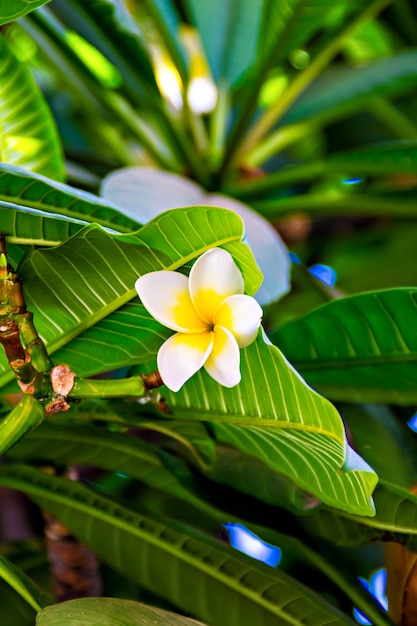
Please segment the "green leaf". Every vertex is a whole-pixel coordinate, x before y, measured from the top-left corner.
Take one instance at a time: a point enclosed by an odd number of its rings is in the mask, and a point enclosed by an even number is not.
[[[415,448],[411,439],[409,427],[398,419],[388,407],[384,406],[347,404],[340,407],[342,414],[355,449],[375,470],[380,478],[406,488],[417,482],[417,474],[414,465]],[[381,450],[389,450],[389,454],[381,454]]]
[[[9,452],[8,457],[22,461],[48,461],[58,464],[90,466],[120,472],[130,477],[141,481],[153,489],[158,490],[192,504],[196,502],[196,497],[182,486],[175,476],[166,469],[158,453],[148,445],[136,438],[115,432],[109,432],[97,427],[76,425],[76,427],[50,423],[44,423]],[[72,410],[69,415],[75,419]]]
[[[158,608],[127,600],[112,598],[81,598],[47,607],[38,614],[36,621],[36,626],[118,626],[122,625],[127,626],[166,626],[204,626],[201,622]]]
[[[306,164],[301,164],[296,167],[288,167],[268,174],[258,180],[245,182],[226,187],[225,192],[243,199],[249,202],[253,199],[265,197],[280,189],[303,182],[313,181],[334,174],[340,174],[340,182],[348,176],[373,177],[390,176],[397,174],[415,174],[417,167],[417,140],[395,141],[387,143],[380,143],[363,147],[359,150],[351,150],[330,155],[325,159]]]
[[[321,81],[295,103],[282,121],[288,124],[315,118],[326,115],[326,119],[335,119],[336,116],[345,115],[363,106],[377,96],[396,96],[411,90],[415,87],[416,75],[417,51],[413,49],[398,53],[387,58],[378,60],[362,68],[339,68],[337,74],[331,73],[325,82]]]
[[[138,221],[130,218],[121,212],[120,208],[105,200],[85,191],[54,181],[43,176],[12,165],[0,164],[0,200],[5,202],[19,205],[24,208],[26,207],[62,216],[70,220],[81,220],[85,223],[96,223],[102,226],[114,229],[120,232],[130,232],[137,229],[139,225]],[[6,235],[17,237],[19,232],[16,227],[9,232],[5,231]],[[68,237],[63,237],[60,242]]]
[[[0,25],[13,21],[50,1],[51,0],[0,0]]]
[[[29,603],[31,607],[37,611],[46,606],[46,603],[43,592],[35,585],[31,579],[8,560],[4,556],[0,555],[0,577],[4,580],[23,598]]]
[[[415,382],[417,371],[417,343],[414,330],[417,319],[417,289],[399,288],[366,293],[343,298],[329,303],[288,324],[271,334],[270,338],[284,353],[310,384],[334,400],[388,403],[404,405],[417,403],[417,393]]]
[[[133,99],[136,103],[141,105],[153,103],[154,106],[158,106],[161,100],[147,46],[139,27],[123,4],[118,0],[92,0],[86,3],[81,0],[68,0],[68,4],[74,6],[75,12],[66,16],[70,19],[70,25],[99,50],[120,72],[123,78],[123,88]],[[76,20],[71,24],[71,18]]]
[[[244,220],[247,240],[252,249],[258,264],[264,275],[264,280],[256,296],[261,305],[266,305],[278,299],[289,290],[290,275],[290,264],[287,249],[270,223],[249,207],[227,196],[218,194],[207,194],[203,188],[187,178],[147,167],[130,167],[114,171],[104,178],[101,188],[101,194],[108,200],[121,208],[130,217],[144,223],[166,210],[179,207],[201,204],[223,207],[234,211]]]
[[[275,347],[265,344],[261,336],[255,343],[241,351],[241,363],[242,383],[230,389],[221,387],[203,371],[198,372],[176,395],[166,389],[164,396],[175,418],[182,417],[209,421],[216,438],[260,460],[269,468],[288,477],[298,486],[328,504],[341,509],[363,515],[374,515],[374,510],[371,496],[378,477],[347,445],[342,421],[336,409],[327,401],[309,388]]]
[[[18,165],[58,180],[63,180],[64,172],[62,149],[53,118],[41,92],[31,75],[29,69],[13,55],[12,51],[5,39],[0,36],[0,160],[14,165]]]
[[[274,570],[237,553],[221,542],[182,525],[158,521],[127,508],[72,481],[44,474],[30,468],[15,466],[0,470],[0,484],[20,490],[27,494],[44,509],[56,516],[78,538],[85,543],[105,562],[151,591],[158,594],[182,610],[216,626],[242,626],[286,624],[297,624],[302,620],[306,626],[352,624],[351,620],[294,580],[279,570]]]
[[[262,3],[254,2],[250,0],[186,0],[186,6],[196,27],[200,33],[212,74],[217,83],[225,82],[231,85],[235,84],[256,58],[259,32],[262,14]]]
[[[234,257],[244,276],[247,291],[250,295],[258,288],[261,276],[248,247],[240,242],[243,236],[243,224],[240,218],[232,212],[210,207],[190,207],[162,214],[139,231],[130,235],[112,235],[95,226],[86,227],[71,239],[56,248],[33,250],[23,261],[18,271],[25,287],[27,307],[35,313],[35,323],[50,352],[54,352],[88,329],[94,334],[93,326],[104,320],[96,341],[113,346],[114,335],[109,335],[105,319],[137,296],[133,284],[141,274],[162,269],[176,269],[196,258],[211,247],[222,246],[229,250]],[[155,335],[147,331],[154,329],[159,335],[161,326],[146,322],[139,329],[131,324],[131,319],[124,318],[116,331],[121,335],[119,344],[125,351],[125,364],[144,361],[141,351],[136,354],[130,352],[132,340],[143,343],[147,359],[147,340],[155,347]],[[71,362],[80,376],[91,372],[91,361],[76,356]],[[100,364],[100,372],[113,369],[111,351]],[[7,372],[2,379],[6,383],[11,377]],[[3,359],[3,372],[7,371],[7,365]]]
[[[2,226],[2,230],[6,235],[8,244],[17,244],[47,246],[53,246],[61,243],[78,232],[85,226],[85,222],[74,219],[56,216],[34,209],[27,208],[27,207],[6,202],[0,200],[0,218]],[[23,253],[23,249],[21,254],[18,255],[19,261]],[[8,257],[10,251],[8,247]]]
[[[25,435],[38,426],[46,417],[44,410],[40,403],[31,396],[25,394],[22,399],[8,415],[0,421],[0,455],[3,454]]]

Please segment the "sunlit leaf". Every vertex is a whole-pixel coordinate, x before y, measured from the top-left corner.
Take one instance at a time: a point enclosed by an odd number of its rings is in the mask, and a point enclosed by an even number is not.
[[[4,38],[0,38],[0,160],[14,165],[18,165],[61,181],[64,175],[62,150],[54,121],[42,94],[31,75],[29,69],[13,55],[12,49]]]
[[[253,251],[258,264],[264,275],[264,280],[255,298],[264,306],[280,298],[289,290],[290,264],[288,253],[285,246],[273,226],[248,206],[225,195],[206,193],[204,189],[192,181],[183,177],[151,168],[132,167],[114,171],[103,179],[101,190],[102,196],[117,206],[130,218],[145,223],[163,211],[168,209],[196,204],[204,204],[222,207],[235,211],[244,220],[247,240]]]
[[[23,213],[26,207],[51,214],[58,215],[68,220],[80,220],[85,223],[95,223],[119,232],[130,232],[138,229],[140,223],[124,214],[116,206],[111,203],[83,190],[60,183],[40,175],[15,166],[2,163],[0,167],[0,201],[18,205]],[[2,227],[6,235],[18,238],[21,230],[17,227],[6,230]],[[19,220],[20,216],[18,214],[15,219]],[[62,242],[67,237],[58,240]],[[37,226],[33,229],[36,233]]]
[[[209,421],[216,438],[260,460],[269,468],[288,477],[299,487],[323,501],[336,507],[363,515],[374,515],[371,497],[377,478],[371,469],[347,446],[342,421],[335,408],[322,397],[313,392],[292,368],[277,349],[264,343],[262,336],[256,342],[241,352],[241,364],[242,382],[232,389],[226,389],[217,384],[204,372],[200,371],[176,394],[163,390],[174,417],[185,417]]]
[[[193,260],[212,247],[223,246],[233,255],[245,278],[246,289],[250,295],[258,288],[261,276],[248,247],[240,243],[243,236],[243,224],[240,218],[232,212],[209,207],[190,207],[182,211],[175,211],[162,214],[139,231],[130,235],[113,235],[96,226],[87,227],[59,247],[34,250],[23,260],[18,272],[24,283],[28,308],[34,312],[36,326],[52,353],[89,329],[96,334],[95,325],[103,321],[104,329],[96,339],[104,351],[108,345],[115,346],[116,360],[121,347],[125,365],[148,359],[148,342],[155,346],[155,334],[148,330],[159,332],[150,316],[138,327],[132,322],[131,313],[142,315],[143,310],[129,307],[132,300],[134,308],[138,302],[134,284],[139,275],[161,269],[176,269]],[[86,359],[74,349],[74,357],[70,363],[79,375],[97,373],[94,369],[96,362],[89,343],[88,355]],[[117,366],[107,348],[107,356],[100,362],[99,371],[107,371]],[[117,317],[117,326],[114,330],[119,336],[118,342],[114,342],[114,334],[109,335],[106,323],[114,324],[113,312]],[[139,351],[134,354],[134,342],[138,342]],[[5,373],[3,381],[10,380],[10,373]],[[123,307],[129,305],[127,319]],[[3,373],[8,371],[4,358]]]
[[[6,582],[23,598],[29,603],[32,608],[38,611],[47,604],[44,595],[28,576],[27,576],[12,563],[0,554],[0,577]]]

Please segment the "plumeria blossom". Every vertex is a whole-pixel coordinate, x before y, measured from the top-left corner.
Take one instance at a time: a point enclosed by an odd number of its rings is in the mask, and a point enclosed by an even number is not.
[[[188,379],[203,367],[217,382],[226,387],[232,387],[240,382],[240,349],[250,345],[256,338],[261,321],[262,309],[255,299],[245,294],[243,277],[230,254],[224,249],[216,248],[208,251],[198,258],[191,270],[189,277],[174,271],[161,270],[143,275],[136,282],[135,287],[144,306],[157,321],[176,332],[159,349],[157,358],[158,370],[166,386],[173,391],[178,391]]]

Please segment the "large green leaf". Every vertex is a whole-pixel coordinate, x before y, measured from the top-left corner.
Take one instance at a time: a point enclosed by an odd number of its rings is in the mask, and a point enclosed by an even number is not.
[[[0,164],[0,200],[6,202],[20,205],[23,212],[26,207],[63,216],[69,220],[74,219],[97,224],[122,232],[129,232],[138,228],[139,223],[121,213],[120,208],[105,200],[85,191],[54,181],[43,176],[12,165]],[[19,237],[19,229],[13,228],[9,232],[2,227],[6,234],[15,237]],[[66,237],[58,240],[63,241]]]
[[[417,392],[415,383],[417,371],[417,340],[414,330],[417,319],[417,288],[399,288],[361,294],[333,301],[288,324],[270,335],[270,339],[277,344],[309,383],[331,398],[346,401],[363,401],[376,403],[415,404],[417,400]]]
[[[20,490],[26,493],[45,510],[49,511],[68,527],[71,532],[98,554],[101,559],[124,574],[183,610],[215,626],[233,625],[248,626],[304,623],[309,626],[351,624],[350,620],[299,583],[279,570],[274,570],[237,553],[219,541],[180,525],[157,521],[113,502],[108,498],[91,491],[84,486],[68,480],[44,474],[30,468],[15,466],[0,470],[0,484]]]
[[[261,460],[267,467],[290,478],[295,484],[328,504],[352,512],[365,515],[373,515],[374,511],[371,495],[377,481],[376,475],[347,445],[342,421],[335,408],[323,398],[309,388],[275,347],[267,345],[261,336],[256,342],[241,352],[242,383],[231,389],[223,388],[202,371],[197,374],[176,394],[166,391],[165,396],[174,417],[184,417],[209,421],[216,437],[240,450]]]
[[[17,19],[28,13],[38,7],[50,1],[51,0],[0,0],[0,25]]]
[[[122,600],[114,598],[81,598],[47,607],[38,614],[36,620],[36,626],[120,626],[121,622],[125,626],[175,626],[204,626],[201,622],[155,607],[150,607],[140,603],[127,600]]]
[[[19,267],[19,272],[24,284],[28,308],[34,312],[36,327],[46,342],[50,352],[54,352],[90,328],[101,348],[114,345],[114,333],[109,335],[105,318],[117,311],[120,322],[119,309],[136,297],[134,284],[139,275],[161,269],[176,269],[193,260],[211,247],[222,246],[229,250],[244,274],[246,289],[252,295],[262,279],[249,248],[240,242],[243,236],[243,223],[236,214],[222,209],[206,207],[189,207],[162,214],[139,231],[130,235],[113,235],[96,226],[87,227],[65,243],[55,248],[32,250]],[[124,364],[143,361],[143,349],[136,354],[128,353],[134,337],[142,344],[147,359],[147,342],[156,343],[152,328],[159,334],[160,326],[146,321],[137,327],[125,316],[115,331],[119,333],[119,345],[124,351]],[[89,345],[88,351],[93,360],[85,360],[74,348],[74,358],[70,361],[79,375],[98,373],[90,365],[96,361]],[[99,371],[107,371],[117,365],[112,359],[112,352],[107,350],[107,355],[101,363]],[[103,320],[104,325],[98,331],[92,327]],[[3,382],[10,380],[10,373],[5,373]],[[3,358],[3,373],[8,369]],[[116,361],[121,351],[115,349]]]
[[[18,165],[58,180],[62,179],[64,174],[62,149],[53,118],[41,92],[31,75],[29,69],[15,57],[9,45],[5,39],[0,36],[0,160],[11,164]]]

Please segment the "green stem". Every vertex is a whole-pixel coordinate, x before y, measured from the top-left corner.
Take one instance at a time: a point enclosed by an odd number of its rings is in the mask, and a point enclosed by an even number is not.
[[[376,0],[346,26],[339,35],[328,44],[317,56],[304,71],[297,75],[288,88],[280,98],[275,105],[268,109],[253,126],[246,139],[242,147],[235,156],[235,161],[240,162],[254,149],[256,145],[271,129],[282,117],[292,104],[312,81],[324,70],[340,50],[347,37],[363,22],[374,17],[393,0]]]
[[[88,379],[75,378],[73,387],[68,397],[74,399],[111,398],[124,398],[128,397],[137,398],[142,398],[148,396],[148,390],[141,376],[133,376],[129,378],[116,380],[106,379]]]
[[[217,105],[210,117],[210,147],[209,154],[210,164],[213,169],[218,170],[224,155],[226,140],[227,123],[230,110],[230,94],[226,84],[221,84],[218,89],[218,98]]]

